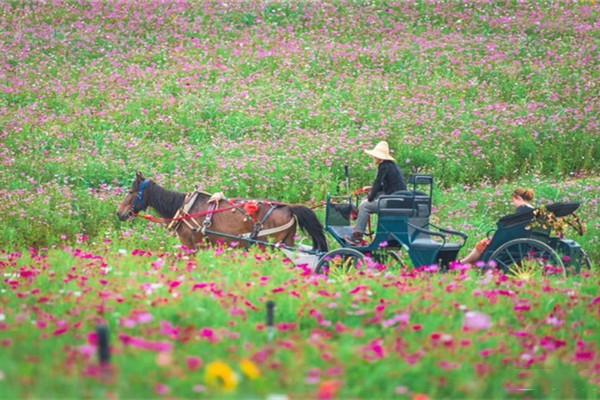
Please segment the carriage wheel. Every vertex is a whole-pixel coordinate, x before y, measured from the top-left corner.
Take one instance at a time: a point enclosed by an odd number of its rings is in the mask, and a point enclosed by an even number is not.
[[[589,270],[592,268],[592,264],[591,259],[587,253],[581,248],[579,249],[579,253],[574,256],[571,254],[568,255],[563,252],[561,246],[556,250],[560,256],[563,263],[568,274],[579,274],[584,268]]]
[[[328,274],[333,272],[345,274],[353,269],[356,269],[364,260],[364,254],[356,250],[349,248],[342,248],[330,251],[323,256],[318,262],[314,271],[318,274]]]
[[[582,267],[584,267],[588,269],[589,270],[591,270],[592,266],[592,262],[590,257],[585,250],[581,249],[582,255]]]
[[[382,264],[389,268],[393,268],[395,269],[408,267],[406,261],[401,250],[383,250],[377,250],[372,253],[372,259],[378,263]]]
[[[565,276],[566,272],[562,261],[559,255],[548,245],[538,240],[532,239],[522,238],[509,241],[498,248],[490,257],[506,274],[511,274],[518,278],[526,280],[541,275],[554,275]]]

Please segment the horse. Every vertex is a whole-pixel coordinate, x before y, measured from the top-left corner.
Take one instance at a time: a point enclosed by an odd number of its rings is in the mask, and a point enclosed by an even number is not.
[[[271,202],[260,202],[248,200],[237,200],[229,202],[223,198],[209,204],[211,194],[198,191],[192,204],[187,204],[186,214],[182,217],[181,211],[186,203],[186,194],[165,189],[153,181],[145,179],[141,172],[137,172],[130,190],[118,208],[117,215],[121,221],[131,220],[151,206],[166,221],[180,221],[185,223],[178,223],[172,226],[183,245],[192,250],[212,244],[237,241],[243,246],[247,247],[255,240],[263,241],[270,239],[276,243],[282,243],[290,247],[294,246],[297,225],[313,240],[313,250],[326,252],[328,248],[323,226],[312,209],[305,206]],[[190,221],[194,215],[199,216],[204,220],[199,224],[197,219]]]

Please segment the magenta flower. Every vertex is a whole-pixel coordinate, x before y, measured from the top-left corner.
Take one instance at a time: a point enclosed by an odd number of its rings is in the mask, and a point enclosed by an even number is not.
[[[531,309],[531,304],[526,300],[519,300],[515,306],[513,307],[514,311],[519,312],[529,312]]]
[[[383,339],[375,339],[362,348],[362,350],[365,360],[373,362],[385,358],[386,354],[383,345]]]
[[[157,384],[155,387],[155,393],[161,396],[168,395],[170,392],[170,388],[167,386],[163,384]]]
[[[189,356],[186,360],[186,364],[189,371],[193,371],[192,372],[197,370],[201,367],[203,363],[201,358],[193,356]]]
[[[540,341],[540,346],[546,350],[551,351],[555,351],[560,348],[566,346],[566,342],[561,340],[556,339],[549,336],[544,336]]]
[[[141,338],[129,336],[130,335],[120,334],[119,338],[124,346],[128,346],[132,347],[153,352],[168,352],[172,351],[173,347],[172,343],[166,342],[154,342]]]

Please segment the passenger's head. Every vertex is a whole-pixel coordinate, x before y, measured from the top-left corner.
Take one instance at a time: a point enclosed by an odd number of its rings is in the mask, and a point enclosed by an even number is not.
[[[516,188],[512,194],[512,201],[515,206],[518,207],[522,205],[530,203],[534,198],[534,192],[532,189]]]

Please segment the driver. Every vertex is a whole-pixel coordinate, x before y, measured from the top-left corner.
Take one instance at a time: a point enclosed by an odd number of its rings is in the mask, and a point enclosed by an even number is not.
[[[365,150],[365,153],[372,156],[378,169],[376,177],[371,187],[365,187],[364,190],[369,190],[368,197],[359,204],[357,222],[353,230],[352,236],[345,239],[351,242],[357,244],[362,242],[365,231],[369,218],[370,213],[376,212],[377,208],[377,201],[378,197],[384,194],[391,194],[397,191],[406,190],[406,186],[403,174],[390,153],[387,141],[381,141],[371,150]]]

